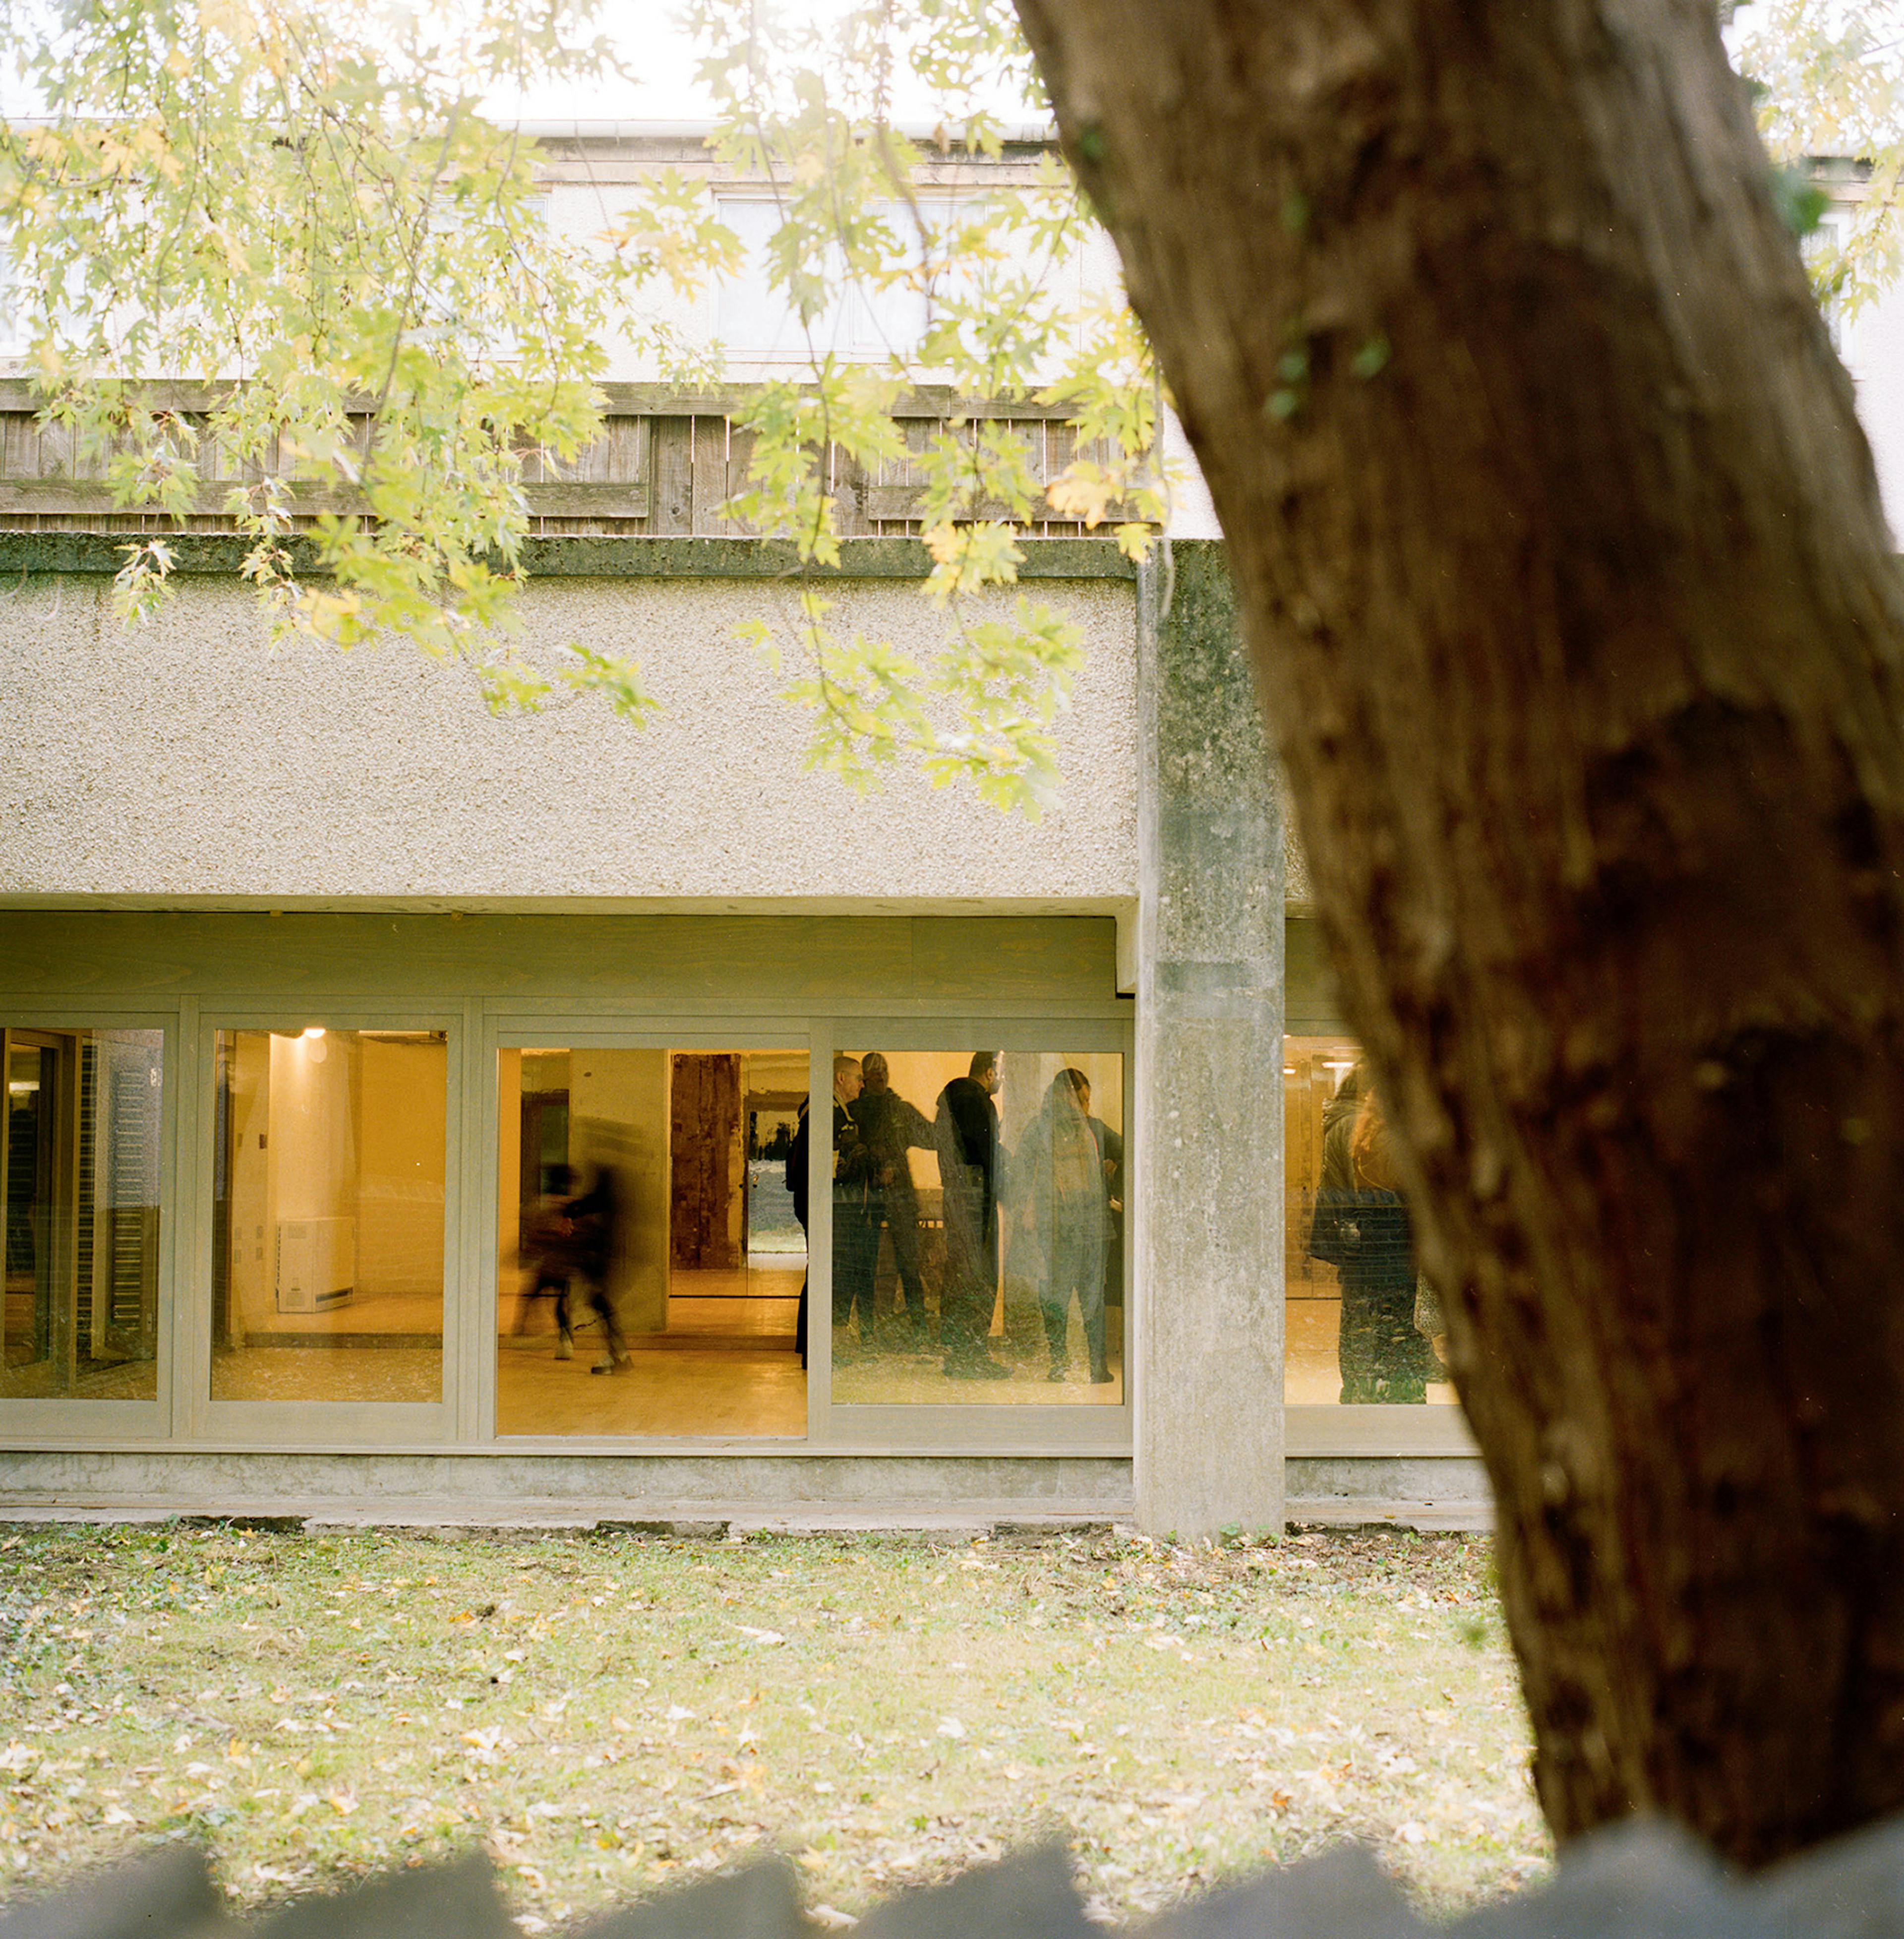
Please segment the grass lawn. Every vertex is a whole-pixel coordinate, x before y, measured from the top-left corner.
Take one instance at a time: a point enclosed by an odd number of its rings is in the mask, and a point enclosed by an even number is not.
[[[1481,1539],[1396,1533],[1301,1536],[1274,1545],[1176,1550],[1107,1533],[1017,1543],[872,1536],[704,1541],[630,1536],[324,1536],[173,1527],[18,1530],[0,1540],[0,1895],[20,1896],[155,1837],[205,1839],[232,1898],[248,1909],[390,1864],[486,1842],[531,1933],[731,1861],[762,1843],[792,1853],[825,1922],[1049,1831],[1069,1836],[1093,1910],[1119,1919],[1350,1834],[1373,1840],[1426,1909],[1452,1912],[1544,1872],[1550,1849],[1527,1781],[1528,1734]]]

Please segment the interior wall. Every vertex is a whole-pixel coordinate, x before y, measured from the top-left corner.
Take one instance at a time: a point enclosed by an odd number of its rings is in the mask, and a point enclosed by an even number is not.
[[[938,1095],[951,1078],[968,1074],[971,1051],[953,1052],[884,1051],[888,1067],[890,1090],[917,1109],[929,1123],[934,1120]],[[937,1189],[941,1182],[936,1152],[915,1148],[908,1153],[914,1184],[923,1189]],[[862,1059],[869,1050],[881,1049],[877,1044],[866,1048],[851,1047],[848,1054]]]
[[[279,1221],[336,1217],[357,1219],[361,1055],[360,1041],[350,1033],[327,1032],[318,1036],[270,1036],[269,1132]]]
[[[997,1098],[1002,1140],[1008,1149],[1014,1149],[1046,1096],[1049,1085],[1060,1070],[1068,1067],[1081,1070],[1091,1085],[1090,1113],[1121,1136],[1124,1131],[1122,1058],[1118,1053],[1002,1052],[999,1064],[1002,1085]],[[935,1119],[939,1094],[950,1080],[969,1075],[972,1049],[951,1052],[885,1052],[891,1089],[917,1109],[929,1123]],[[920,1189],[936,1189],[941,1182],[935,1152],[915,1148],[908,1154],[914,1181]],[[847,1053],[862,1059],[868,1050],[853,1046]]]
[[[497,1210],[498,1290],[503,1306],[500,1323],[507,1327],[513,1320],[507,1304],[509,1294],[521,1286],[522,1270],[519,1257],[521,1239],[521,1168],[522,1052],[506,1048],[498,1053],[499,1074]]]
[[[1121,1137],[1124,1126],[1121,1057],[1117,1053],[1006,1052],[1001,1060],[1002,1086],[999,1101],[1002,1137],[1008,1148],[1015,1148],[1030,1122],[1043,1106],[1053,1082],[1066,1067],[1078,1070],[1090,1085],[1090,1114]]]
[[[599,1049],[573,1052],[570,1060],[570,1161],[579,1170],[580,1189],[587,1189],[602,1166],[615,1173],[620,1215],[610,1283],[624,1330],[631,1333],[665,1332],[668,1317],[670,1178],[669,1156],[669,1054],[665,1049]]]
[[[268,1136],[272,1039],[263,1032],[237,1032],[227,1040],[227,1088],[228,1151],[229,1331],[239,1338],[273,1310],[275,1289],[275,1200],[274,1175],[276,1158]]]
[[[357,1289],[360,1295],[440,1292],[443,1285],[447,1113],[447,1048],[445,1044],[368,1036],[360,1039],[360,1175],[358,1207]]]

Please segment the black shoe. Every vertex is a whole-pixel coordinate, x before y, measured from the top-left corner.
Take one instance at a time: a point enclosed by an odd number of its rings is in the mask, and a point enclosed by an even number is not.
[[[1068,1379],[1068,1363],[1054,1360],[1051,1365],[1045,1377],[1048,1383],[1062,1383]]]
[[[1115,1377],[1106,1367],[1100,1366],[1093,1370],[1090,1377],[1091,1384],[1106,1384],[1112,1383]]]

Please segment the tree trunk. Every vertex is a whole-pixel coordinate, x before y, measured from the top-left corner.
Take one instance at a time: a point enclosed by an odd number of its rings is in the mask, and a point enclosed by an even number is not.
[[[1904,1804],[1904,1074],[1899,1019],[1904,975],[1904,605],[1850,388],[1817,317],[1706,0],[1017,0],[1073,158],[1115,238],[1221,513],[1269,716],[1288,766],[1346,1003],[1395,1119],[1429,1275],[1444,1291],[1458,1383],[1498,1494],[1503,1589],[1537,1735],[1539,1795],[1562,1837],[1640,1808],[1676,1816],[1742,1863],[1758,1864]]]

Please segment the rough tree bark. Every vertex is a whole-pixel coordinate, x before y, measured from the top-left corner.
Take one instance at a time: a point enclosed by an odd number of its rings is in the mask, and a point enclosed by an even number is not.
[[[1665,1810],[1752,1864],[1904,1804],[1904,605],[1848,382],[1831,355],[1705,0],[1017,0],[1072,155],[1115,237],[1221,513],[1270,722],[1288,765],[1347,1005],[1395,1114],[1430,1273],[1446,1293],[1458,1386],[1498,1492],[1505,1600],[1537,1734],[1539,1794],[1562,1837],[1639,1807]]]

